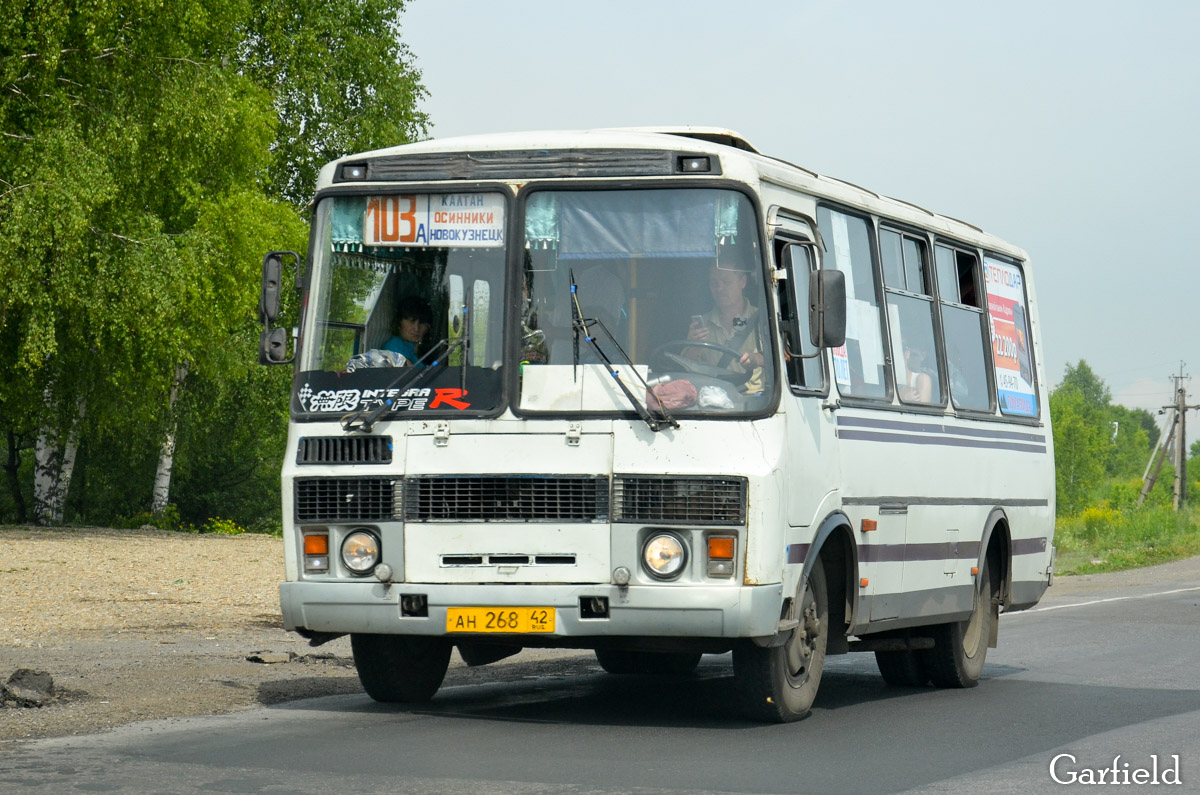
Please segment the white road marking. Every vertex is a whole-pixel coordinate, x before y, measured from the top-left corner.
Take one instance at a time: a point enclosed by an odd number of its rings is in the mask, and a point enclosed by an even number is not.
[[[1031,613],[1035,613],[1061,609],[1080,607],[1103,603],[1139,599],[1143,599],[1196,591],[1200,591],[1200,587],[1192,587],[1145,594],[1100,599],[1077,603],[1040,607],[1011,614],[1011,618]]]

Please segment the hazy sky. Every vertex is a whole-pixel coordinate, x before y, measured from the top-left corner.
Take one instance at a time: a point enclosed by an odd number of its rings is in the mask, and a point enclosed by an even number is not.
[[[728,127],[741,133],[760,151],[975,224],[1024,248],[1030,254],[1039,301],[1047,375],[1056,384],[1068,363],[1086,360],[1110,386],[1115,402],[1155,409],[1172,399],[1170,373],[1193,373],[1192,403],[1200,392],[1200,267],[1191,202],[1200,174],[1200,2],[1136,2],[914,2],[710,2],[495,0],[413,0],[401,22],[430,96],[423,104],[437,137],[500,131],[684,124]]]

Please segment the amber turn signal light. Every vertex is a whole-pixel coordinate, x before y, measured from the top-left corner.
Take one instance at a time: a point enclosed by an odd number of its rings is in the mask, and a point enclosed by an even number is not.
[[[709,559],[716,559],[729,560],[733,559],[735,543],[734,539],[729,537],[710,537],[707,539],[708,547],[708,555]]]

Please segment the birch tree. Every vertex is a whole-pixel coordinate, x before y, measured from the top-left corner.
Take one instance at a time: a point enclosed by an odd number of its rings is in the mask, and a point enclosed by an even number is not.
[[[0,25],[5,56],[0,71],[0,278],[6,289],[0,299],[0,356],[10,380],[39,395],[34,511],[37,522],[60,523],[82,423],[96,426],[156,421],[164,415],[177,368],[210,358],[205,348],[223,337],[233,316],[249,312],[254,266],[251,252],[229,247],[230,237],[209,222],[233,211],[250,212],[251,227],[280,218],[280,208],[262,192],[276,120],[270,94],[226,66],[249,10],[245,2],[178,2],[166,15],[158,2],[117,1],[28,5]],[[282,207],[293,228],[298,225],[293,212]]]
[[[9,452],[5,465],[14,505],[21,504],[21,456],[36,447],[33,511],[38,522],[61,523],[80,448],[97,439],[114,439],[157,455],[157,465],[137,477],[145,505],[161,510],[171,499],[174,465],[189,456],[176,440],[212,445],[212,433],[180,432],[197,415],[186,391],[202,384],[206,393],[229,394],[224,382],[255,390],[278,389],[280,405],[287,406],[283,378],[250,379],[256,336],[254,318],[261,251],[282,246],[302,250],[307,228],[297,211],[307,201],[320,163],[349,151],[406,142],[426,134],[427,120],[415,105],[425,93],[411,55],[399,39],[402,0],[282,0],[269,4],[238,0],[178,0],[165,8],[160,0],[17,0],[0,19],[0,374],[0,424]],[[221,467],[218,448],[193,457]],[[284,429],[271,423],[252,432],[280,436]],[[241,449],[274,447],[247,439]]]

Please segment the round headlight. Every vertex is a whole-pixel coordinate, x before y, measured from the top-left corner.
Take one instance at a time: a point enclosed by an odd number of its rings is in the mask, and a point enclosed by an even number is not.
[[[681,573],[686,562],[686,550],[679,538],[666,532],[649,537],[643,549],[643,562],[648,572],[656,577],[664,579],[673,578]]]
[[[378,538],[371,532],[360,530],[351,533],[344,538],[341,547],[341,557],[344,564],[349,570],[357,574],[368,574],[380,560],[380,544]]]

